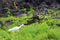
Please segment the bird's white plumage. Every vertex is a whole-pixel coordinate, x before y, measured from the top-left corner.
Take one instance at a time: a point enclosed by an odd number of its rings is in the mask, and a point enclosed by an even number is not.
[[[23,26],[25,25],[23,24],[18,27],[19,26],[17,26],[8,30],[10,32],[14,32],[18,30]]]

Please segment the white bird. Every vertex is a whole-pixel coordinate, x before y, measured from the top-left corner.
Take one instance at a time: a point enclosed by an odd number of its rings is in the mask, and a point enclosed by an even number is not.
[[[18,30],[23,26],[25,25],[23,24],[18,27],[19,26],[17,26],[8,30],[10,32],[14,32]]]

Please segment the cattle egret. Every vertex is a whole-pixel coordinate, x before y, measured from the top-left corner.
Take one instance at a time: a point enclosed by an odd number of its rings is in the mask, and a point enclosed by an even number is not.
[[[10,32],[14,32],[18,30],[23,26],[25,25],[23,24],[18,27],[19,26],[17,26],[8,30]]]

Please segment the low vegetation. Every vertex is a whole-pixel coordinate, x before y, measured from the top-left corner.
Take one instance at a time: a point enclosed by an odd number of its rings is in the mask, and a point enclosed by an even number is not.
[[[14,17],[10,15],[10,16],[7,17],[2,17],[0,18],[0,21],[2,21],[3,23],[6,23],[6,22],[11,22],[11,24],[8,25],[8,26],[0,26],[0,40],[60,40],[60,26],[56,25],[56,24],[60,24],[60,19],[56,19],[51,17],[51,15],[56,13],[57,14],[58,13],[59,16],[59,13],[54,11],[53,10],[51,11],[51,10],[48,10],[48,14],[45,15],[41,15],[39,17],[41,20],[40,20],[40,23],[37,22],[37,19],[36,22],[29,25],[26,25],[19,30],[15,32],[12,32],[10,33],[8,32],[8,29],[10,29],[10,28],[20,25],[20,24],[26,24],[27,23],[27,20],[30,20],[31,17],[32,17],[32,14],[31,13],[33,13],[32,11],[27,12],[29,13],[29,16],[22,16],[22,17]],[[32,10],[32,9],[31,9]],[[60,12],[60,11],[59,11]],[[54,12],[54,13],[53,13]],[[52,13],[52,14],[51,13]],[[42,18],[43,18],[43,19]]]

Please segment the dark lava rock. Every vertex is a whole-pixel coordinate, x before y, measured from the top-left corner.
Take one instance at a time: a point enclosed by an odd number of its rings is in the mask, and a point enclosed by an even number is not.
[[[45,14],[47,12],[48,6],[48,4],[47,6],[45,2],[42,2],[38,8],[37,6],[38,10],[38,13],[41,14]]]
[[[58,26],[60,26],[60,24],[55,24]]]
[[[16,11],[18,10],[18,11],[25,8],[28,9],[25,11],[28,11],[30,7],[34,7],[32,8],[35,9],[36,11],[36,9],[40,11],[41,14],[45,13],[44,14],[47,12],[47,9],[52,8],[54,8],[55,10],[55,8],[60,10],[60,0],[5,0],[7,1],[3,0],[0,0],[0,15],[1,13],[0,18],[2,16],[6,16],[7,14],[6,15],[7,9],[4,8],[7,8],[11,10],[11,14],[14,15],[15,15],[19,14],[20,16],[20,13]],[[16,3],[14,7],[14,1]],[[15,6],[17,6],[17,10],[16,7]]]
[[[57,9],[60,10],[60,4],[58,2],[57,7]]]
[[[36,22],[40,23],[40,19],[39,16],[35,15],[34,14],[32,18],[31,16],[31,18],[27,20],[27,24],[24,25],[29,25]]]
[[[56,0],[58,4],[59,2],[60,4],[60,0]]]
[[[45,0],[45,1],[47,5],[51,5],[52,3],[56,1],[57,0]]]
[[[31,5],[34,7],[36,7],[40,5],[40,3],[44,1],[45,0],[32,0]]]
[[[0,23],[0,27],[4,25],[3,24],[1,20]]]
[[[28,3],[21,3],[21,5],[19,5],[20,10],[21,9],[25,8],[29,9],[30,8],[30,4]]]
[[[10,19],[10,21],[6,21],[4,24],[4,26],[8,27],[8,26],[12,24],[13,23]]]
[[[50,6],[50,8],[57,8],[57,2],[53,2]]]

